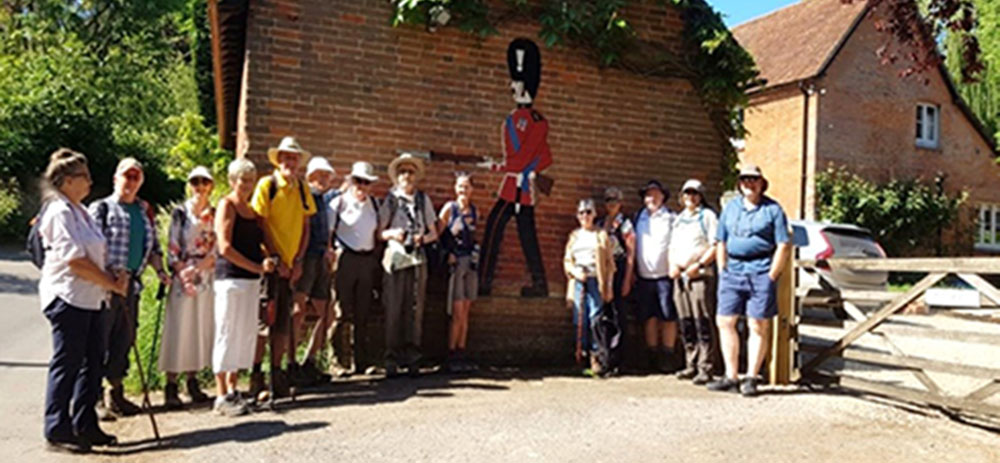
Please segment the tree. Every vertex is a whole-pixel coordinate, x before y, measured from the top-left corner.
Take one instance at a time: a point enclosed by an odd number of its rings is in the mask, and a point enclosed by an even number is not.
[[[983,46],[982,57],[985,67],[979,78],[979,82],[959,82],[958,89],[963,99],[996,139],[1000,139],[1000,2],[985,0],[973,0],[977,15],[977,25],[973,32]],[[946,64],[954,80],[959,81],[964,60],[961,50],[962,44],[959,35],[949,34],[945,37]]]

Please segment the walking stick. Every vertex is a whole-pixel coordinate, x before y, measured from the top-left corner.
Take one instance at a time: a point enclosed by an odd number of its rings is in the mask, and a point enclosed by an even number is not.
[[[142,368],[140,352],[138,348],[137,343],[133,341],[132,345],[133,353],[143,392],[143,399],[142,406],[148,413],[156,441],[158,446],[162,444],[156,421],[154,415],[149,397],[149,391],[144,372]],[[124,311],[127,326],[136,326],[130,318],[132,314],[127,307]],[[128,292],[129,296],[127,300],[131,301],[131,296],[134,296],[134,286],[130,282]],[[163,286],[160,287],[162,293]]]

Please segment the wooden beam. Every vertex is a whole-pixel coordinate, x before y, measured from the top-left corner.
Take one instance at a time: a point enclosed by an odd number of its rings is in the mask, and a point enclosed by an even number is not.
[[[930,273],[905,293],[886,305],[847,333],[827,351],[818,355],[802,368],[802,372],[807,372],[815,368],[832,355],[837,354],[861,336],[879,325],[892,315],[920,296],[928,288],[932,286],[945,277],[947,273]]]
[[[990,283],[977,274],[963,273],[959,273],[958,276],[972,286],[982,294],[996,304],[1000,304],[1000,291]]]
[[[992,257],[964,257],[962,258],[887,258],[883,259],[869,258],[857,258],[853,259],[839,258],[830,259],[825,261],[832,267],[836,267],[862,271],[916,272],[947,273],[1000,274],[1000,258]],[[796,266],[813,267],[817,265],[817,260],[801,260],[796,262]]]
[[[972,401],[979,402],[983,401],[999,392],[1000,392],[1000,379],[994,379],[994,380],[966,395],[964,399]]]
[[[906,387],[902,387],[851,376],[832,375],[838,378],[841,386],[847,388],[875,394],[912,403],[932,405],[954,410],[964,411],[974,414],[983,414],[1000,417],[1000,407],[994,405],[966,399],[939,395]]]

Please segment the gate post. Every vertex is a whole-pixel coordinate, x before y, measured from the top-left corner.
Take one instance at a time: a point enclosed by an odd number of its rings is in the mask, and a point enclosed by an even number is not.
[[[793,366],[793,340],[792,336],[795,313],[795,289],[794,285],[797,269],[795,265],[794,250],[788,254],[784,267],[785,271],[780,276],[777,289],[777,300],[778,312],[772,324],[772,337],[769,370],[769,384],[774,385],[790,385]]]

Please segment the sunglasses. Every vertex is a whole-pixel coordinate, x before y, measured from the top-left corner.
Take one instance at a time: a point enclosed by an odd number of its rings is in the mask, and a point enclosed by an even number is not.
[[[188,182],[193,186],[196,187],[204,185],[209,185],[213,183],[213,181],[204,178],[198,177],[192,179]]]
[[[367,186],[371,184],[372,182],[366,179],[359,178],[357,177],[353,177],[353,181],[356,185],[363,186]]]
[[[585,210],[578,211],[578,215],[590,215],[594,213],[594,211],[589,209]]]

